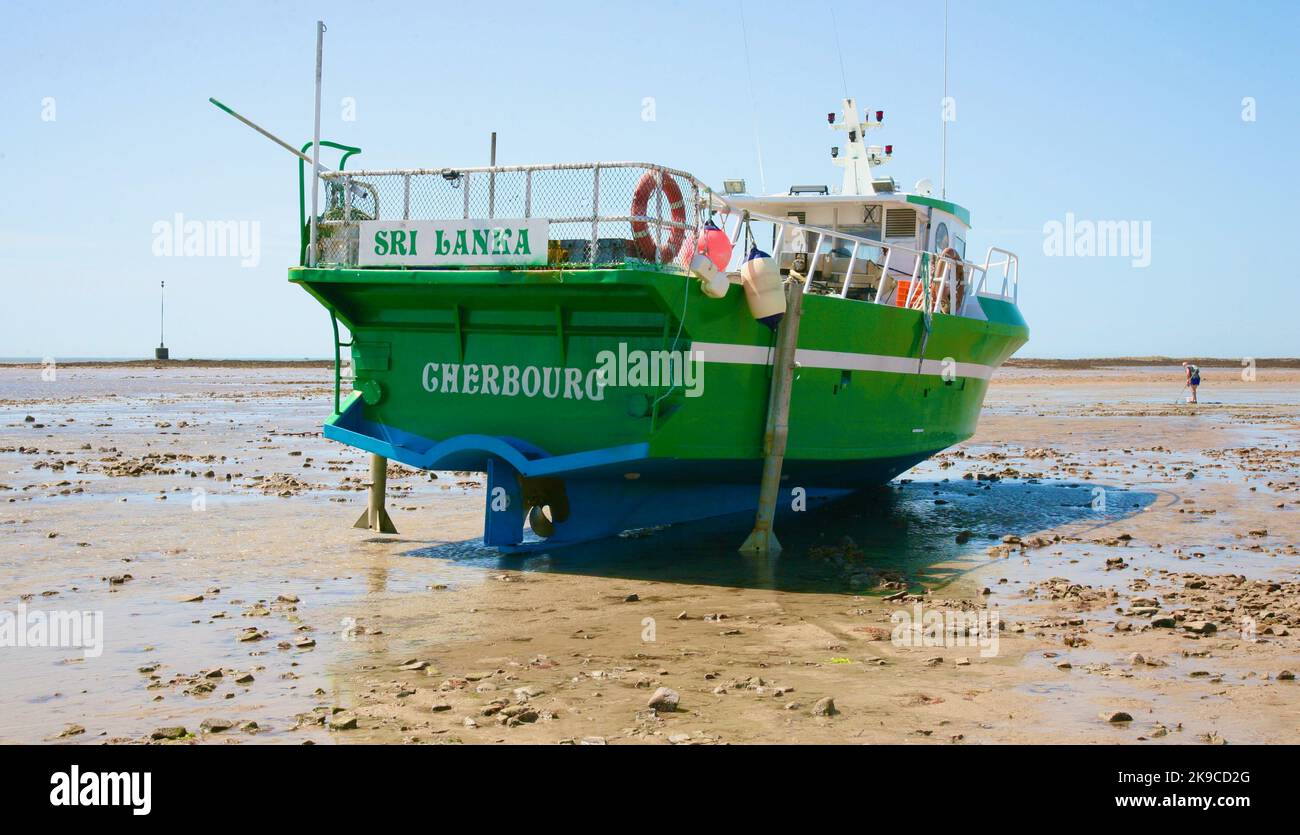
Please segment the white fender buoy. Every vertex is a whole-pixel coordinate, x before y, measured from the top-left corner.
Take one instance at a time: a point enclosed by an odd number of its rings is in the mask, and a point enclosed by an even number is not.
[[[702,293],[711,298],[721,298],[726,295],[730,285],[728,278],[725,272],[717,267],[714,261],[708,256],[702,253],[697,253],[691,261],[690,268],[693,275],[700,280]]]
[[[750,251],[741,267],[740,274],[747,302],[752,316],[759,322],[775,330],[786,310],[786,298],[778,264],[770,256],[754,247]]]

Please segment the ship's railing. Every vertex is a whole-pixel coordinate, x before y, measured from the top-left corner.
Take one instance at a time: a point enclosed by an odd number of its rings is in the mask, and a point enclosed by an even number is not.
[[[326,208],[318,224],[317,264],[323,267],[357,266],[360,222],[368,220],[548,219],[550,227],[549,263],[559,267],[611,265],[631,261],[682,270],[690,263],[683,245],[701,225],[702,187],[690,173],[639,161],[457,168],[340,171],[322,174],[326,190]],[[633,198],[649,184],[655,185],[640,213],[633,214]],[[680,193],[680,210],[674,215],[675,191]]]
[[[825,292],[827,276],[844,275],[836,294],[848,299],[856,281],[874,271],[875,303],[961,314],[976,295],[1018,300],[1018,258],[1008,250],[990,247],[982,264],[885,241],[753,212],[737,207],[687,172],[644,162],[590,162],[537,165],[458,168],[340,171],[321,174],[326,186],[326,208],[319,222],[317,264],[324,267],[357,266],[360,223],[365,220],[548,219],[550,226],[549,265],[556,267],[589,267],[637,262],[677,271],[688,270],[695,237],[707,217],[719,217],[735,245],[751,222],[771,224],[776,231],[773,257],[780,260],[787,242],[815,237],[816,245],[804,255],[805,292]],[[642,210],[633,214],[634,197],[652,185]],[[896,291],[907,280],[902,298]]]
[[[981,281],[976,290],[976,294],[1008,300],[1014,303],[1018,303],[1018,257],[1008,250],[990,246],[987,252],[985,262],[981,270]],[[1001,269],[1000,286],[996,292],[989,287],[990,270]],[[1002,260],[994,262],[992,258],[996,255],[1002,256]]]
[[[776,232],[772,255],[780,264],[788,240],[805,240],[809,234],[816,236],[816,243],[809,252],[797,253],[803,257],[804,293],[812,292],[821,268],[821,286],[828,286],[823,276],[843,273],[843,280],[835,294],[847,299],[856,279],[866,276],[872,264],[876,269],[875,303],[962,315],[975,295],[1016,301],[1018,296],[1018,260],[1016,255],[1005,249],[990,247],[982,264],[890,242],[749,211],[733,206],[723,197],[712,194],[713,207],[724,215],[722,224],[735,244],[739,244],[749,222],[771,224]],[[838,265],[836,251],[849,251],[846,267]],[[991,288],[990,275],[1000,283],[997,291]],[[992,261],[996,254],[1003,260]]]

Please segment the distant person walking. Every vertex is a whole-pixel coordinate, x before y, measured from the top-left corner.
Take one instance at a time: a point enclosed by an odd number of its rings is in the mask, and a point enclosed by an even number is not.
[[[1189,362],[1182,362],[1186,375],[1185,387],[1190,387],[1190,394],[1186,400],[1190,403],[1198,403],[1197,394],[1197,389],[1201,382],[1200,374],[1200,370],[1198,366]]]

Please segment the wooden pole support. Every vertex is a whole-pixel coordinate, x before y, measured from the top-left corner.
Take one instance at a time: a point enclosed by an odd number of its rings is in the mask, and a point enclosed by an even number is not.
[[[778,555],[782,548],[772,528],[780,489],[781,473],[789,432],[789,410],[796,360],[796,352],[802,308],[804,277],[791,269],[786,285],[787,308],[778,329],[764,440],[764,463],[760,486],[759,502],[754,527],[740,549],[742,553],[758,556]]]

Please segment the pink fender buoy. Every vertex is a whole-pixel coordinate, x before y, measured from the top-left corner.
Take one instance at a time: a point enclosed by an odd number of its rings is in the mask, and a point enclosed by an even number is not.
[[[697,252],[707,256],[719,271],[725,271],[730,261],[733,249],[732,244],[725,232],[717,226],[711,220],[706,222],[698,239]]]

